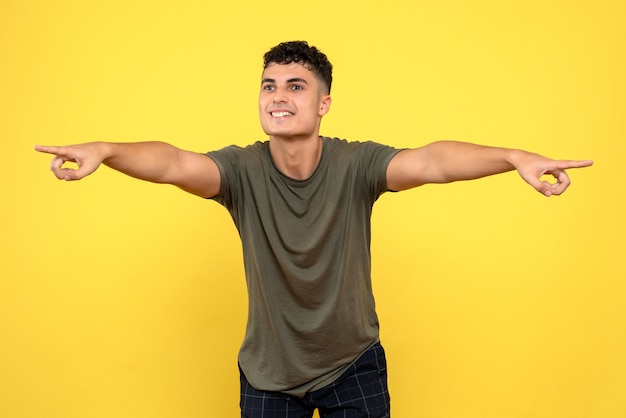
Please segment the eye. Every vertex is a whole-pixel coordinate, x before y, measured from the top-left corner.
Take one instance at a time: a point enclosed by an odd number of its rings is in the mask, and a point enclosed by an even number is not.
[[[267,91],[271,91],[275,90],[275,86],[268,84],[262,86],[262,90]]]
[[[292,86],[293,91],[294,90],[301,90],[304,88],[300,85],[296,85],[298,84]]]

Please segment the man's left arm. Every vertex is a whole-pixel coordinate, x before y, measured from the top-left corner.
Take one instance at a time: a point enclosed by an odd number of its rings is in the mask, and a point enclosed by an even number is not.
[[[426,184],[437,183],[447,183],[456,181],[476,179],[513,170],[517,170],[521,177],[536,190],[546,196],[561,195],[571,183],[565,169],[586,167],[592,165],[592,160],[553,160],[537,154],[521,150],[485,146],[455,141],[439,141],[419,148],[402,150],[393,157],[387,169],[387,186],[389,190],[400,191]],[[540,179],[545,175],[552,175],[555,179],[554,184]]]

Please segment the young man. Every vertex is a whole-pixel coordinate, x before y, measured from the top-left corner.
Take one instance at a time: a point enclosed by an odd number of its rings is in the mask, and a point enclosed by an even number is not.
[[[433,143],[420,148],[400,150],[372,142],[351,142],[319,136],[320,125],[331,104],[332,67],[325,55],[305,42],[285,42],[265,53],[259,100],[260,122],[269,139],[243,148],[232,146],[202,155],[159,142],[133,143],[89,143],[63,147],[37,146],[38,151],[54,154],[50,168],[59,179],[78,180],[92,173],[101,163],[128,175],[151,182],[173,184],[190,193],[219,202],[229,210],[241,236],[249,298],[249,314],[245,337],[239,354],[242,417],[310,417],[317,407],[322,417],[390,417],[384,349],[380,345],[370,277],[370,217],[373,204],[385,190],[401,191],[429,183],[443,183],[477,178],[513,170],[544,196],[559,195],[570,185],[565,169],[590,166],[592,161],[556,161],[529,152],[447,141]],[[545,174],[551,174],[557,181],[553,184],[539,180]],[[79,164],[76,170],[62,167],[68,160]]]

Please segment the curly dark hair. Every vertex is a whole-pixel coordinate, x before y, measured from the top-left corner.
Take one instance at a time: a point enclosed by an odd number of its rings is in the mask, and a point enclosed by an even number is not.
[[[290,41],[281,43],[268,51],[264,56],[264,69],[273,63],[284,65],[294,63],[300,64],[312,71],[327,88],[329,94],[332,83],[332,65],[329,61],[326,55],[313,46],[309,46],[306,41]]]

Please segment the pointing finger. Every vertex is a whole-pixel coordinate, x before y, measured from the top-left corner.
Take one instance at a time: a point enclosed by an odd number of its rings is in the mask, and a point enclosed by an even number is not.
[[[580,168],[587,167],[593,165],[593,160],[559,160],[561,161],[556,161],[556,166],[560,169],[576,168]]]
[[[39,152],[51,154],[59,154],[61,151],[61,147],[55,146],[49,146],[35,145],[34,149]]]

